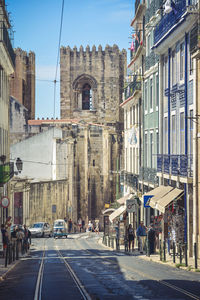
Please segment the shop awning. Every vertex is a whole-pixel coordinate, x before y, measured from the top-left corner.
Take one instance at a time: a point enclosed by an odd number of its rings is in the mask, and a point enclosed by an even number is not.
[[[113,222],[114,219],[122,214],[126,211],[126,206],[124,205],[122,206],[121,206],[112,213],[109,217],[110,222]]]
[[[153,189],[150,191],[144,194],[143,196],[152,196],[150,195],[155,196],[157,194],[162,190],[163,186],[159,186],[157,187],[154,189]]]
[[[115,209],[113,208],[109,208],[105,210],[101,213],[104,214],[109,214],[115,211]]]
[[[160,212],[164,213],[165,212],[165,208],[175,199],[180,196],[183,196],[181,195],[185,192],[183,190],[175,188],[166,195],[159,200],[156,205],[156,210],[157,208]]]
[[[173,187],[169,186],[160,186],[160,189],[156,191],[158,192],[150,199],[149,205],[153,208],[156,208],[156,204],[160,199],[166,195],[171,191],[173,190]]]
[[[128,194],[126,195],[116,201],[120,204],[125,204],[127,199],[129,199],[132,195],[133,194]]]

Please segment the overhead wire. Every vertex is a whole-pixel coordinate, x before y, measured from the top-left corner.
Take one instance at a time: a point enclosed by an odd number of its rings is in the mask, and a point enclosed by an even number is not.
[[[63,20],[64,4],[64,0],[62,2],[61,16],[60,25],[59,37],[58,46],[57,60],[56,65],[55,77],[54,82],[54,113],[53,115],[55,120],[55,111],[56,95],[56,90],[57,76],[58,68],[60,53],[60,46],[61,42],[62,28]]]

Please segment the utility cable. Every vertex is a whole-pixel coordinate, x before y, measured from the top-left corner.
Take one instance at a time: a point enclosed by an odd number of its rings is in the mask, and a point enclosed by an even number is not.
[[[61,42],[62,28],[63,19],[64,5],[64,0],[62,2],[61,16],[60,29],[59,36],[58,49],[57,58],[56,69],[55,73],[54,86],[54,120],[55,118],[55,109],[56,91],[57,75],[59,61],[60,53],[60,46]]]

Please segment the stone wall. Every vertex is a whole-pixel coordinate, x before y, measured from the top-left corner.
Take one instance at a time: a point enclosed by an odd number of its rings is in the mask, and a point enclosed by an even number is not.
[[[54,220],[59,219],[64,219],[64,217],[68,217],[68,205],[69,201],[68,188],[68,180],[58,180],[56,181],[40,182],[32,183],[30,184],[29,199],[29,223],[31,224],[35,222],[44,221],[48,222],[49,224],[53,224]],[[52,206],[56,207],[56,212],[52,212]]]
[[[16,49],[15,50],[15,70],[10,79],[10,95],[14,97],[22,104],[28,109],[28,118],[30,119],[34,119],[35,117],[35,56],[34,52],[30,51],[27,55],[27,52],[19,48],[18,48]]]

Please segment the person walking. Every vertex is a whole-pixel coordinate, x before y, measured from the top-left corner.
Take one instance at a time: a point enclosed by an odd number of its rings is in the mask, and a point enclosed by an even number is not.
[[[2,241],[3,243],[3,257],[5,257],[7,247],[8,247],[9,240],[8,235],[8,233],[6,229],[4,224],[1,224]]]
[[[68,232],[71,233],[72,227],[72,222],[71,218],[68,222]]]
[[[152,224],[150,224],[147,235],[148,236],[149,248],[150,254],[154,254],[155,246],[155,230],[153,228]]]
[[[132,225],[133,224],[129,224],[127,231],[128,235],[128,248],[130,253],[132,247],[132,251],[134,251],[134,242],[135,236],[134,231]]]
[[[136,232],[139,244],[139,249],[140,253],[143,253],[143,251],[146,235],[146,227],[145,227],[143,222],[141,222]]]

